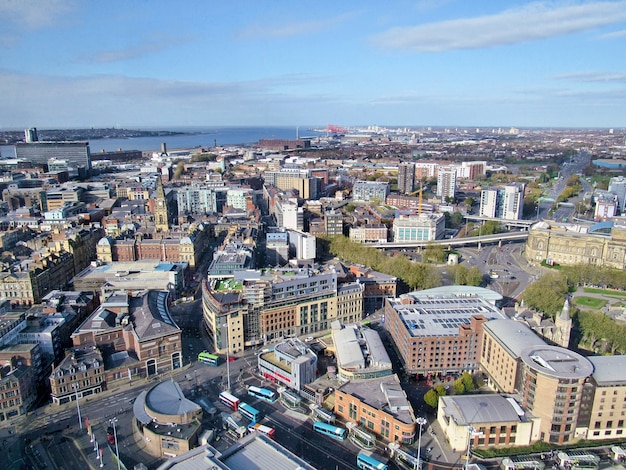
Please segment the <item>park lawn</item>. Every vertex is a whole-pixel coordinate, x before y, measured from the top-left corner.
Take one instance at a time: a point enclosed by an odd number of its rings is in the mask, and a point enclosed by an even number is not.
[[[592,297],[581,296],[573,298],[574,305],[581,307],[585,307],[595,309],[600,309],[606,305],[607,301],[603,299],[594,298]]]
[[[626,297],[626,291],[607,289],[596,288],[584,287],[583,290],[586,293],[600,294],[602,295],[618,297]]]

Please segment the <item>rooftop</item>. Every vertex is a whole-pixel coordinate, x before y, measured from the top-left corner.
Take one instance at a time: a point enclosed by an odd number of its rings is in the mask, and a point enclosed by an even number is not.
[[[521,421],[523,414],[520,414],[521,408],[509,399],[497,394],[490,394],[488,395],[475,395],[445,396],[440,398],[443,409],[445,414],[453,419],[456,424],[460,426],[487,423],[499,423]]]
[[[545,341],[538,336],[525,324],[515,320],[507,319],[495,320],[485,323],[483,327],[487,331],[491,332],[493,337],[498,338],[500,342],[515,358],[519,358],[523,349],[529,346],[539,346],[546,345]]]
[[[545,375],[567,379],[583,379],[590,376],[593,372],[593,365],[588,359],[579,354],[564,348],[556,346],[544,345],[537,345],[535,346],[530,346],[521,351],[520,357],[525,364],[535,370]]]
[[[185,397],[178,383],[171,380],[166,380],[156,385],[146,393],[145,400],[146,412],[152,411],[161,415],[180,416],[190,413],[194,413],[200,410],[200,406]]]
[[[609,386],[618,385],[622,386],[626,385],[626,356],[622,355],[618,355],[614,356],[591,356],[587,358],[593,366],[593,378],[599,386]]]

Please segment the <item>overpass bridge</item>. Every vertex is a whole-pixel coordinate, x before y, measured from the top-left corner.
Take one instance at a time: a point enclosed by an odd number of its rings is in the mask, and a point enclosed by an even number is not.
[[[496,244],[500,245],[504,242],[513,242],[524,241],[528,238],[529,232],[525,231],[522,232],[514,232],[502,233],[472,237],[446,239],[427,241],[391,242],[383,243],[367,244],[367,246],[371,246],[378,249],[387,250],[411,249],[422,248],[427,246],[438,245],[450,248],[454,247],[471,246],[477,246],[479,247],[483,244]]]
[[[515,227],[523,229],[527,229],[534,224],[539,221],[535,219],[531,220],[513,220],[475,215],[465,215],[464,218],[471,221],[494,221],[509,228],[511,227]]]

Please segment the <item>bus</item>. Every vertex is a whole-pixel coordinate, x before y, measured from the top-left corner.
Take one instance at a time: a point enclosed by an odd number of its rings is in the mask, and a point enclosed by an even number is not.
[[[357,466],[359,469],[370,470],[388,470],[388,465],[382,461],[383,457],[377,455],[371,452],[364,451],[360,451],[357,457]]]
[[[238,410],[241,415],[245,418],[252,422],[253,424],[259,421],[261,415],[260,411],[259,411],[250,405],[244,402],[240,402],[238,406]]]
[[[248,386],[248,395],[264,400],[268,402],[272,403],[276,401],[278,397],[277,393],[271,390],[265,388],[261,388],[253,386]]]
[[[257,423],[249,425],[249,430],[257,431],[272,437],[274,436],[275,430],[272,428],[268,426],[263,425],[259,423]]]
[[[197,357],[198,362],[209,365],[215,367],[219,365],[219,356],[203,351],[198,354],[198,359]]]
[[[334,439],[342,441],[346,439],[347,434],[347,430],[344,428],[336,426],[320,421],[316,421],[313,427],[314,431],[327,436]]]
[[[219,400],[227,406],[233,409],[233,410],[237,410],[240,403],[240,400],[236,397],[228,392],[224,391],[225,392],[221,392],[219,396]]]

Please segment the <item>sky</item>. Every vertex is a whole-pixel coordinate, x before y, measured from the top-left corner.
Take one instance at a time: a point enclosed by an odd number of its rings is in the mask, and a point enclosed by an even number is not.
[[[268,126],[457,126],[626,128],[626,0],[585,1],[463,0],[313,1],[223,0],[0,0],[0,131],[36,127],[43,129],[81,127]]]

